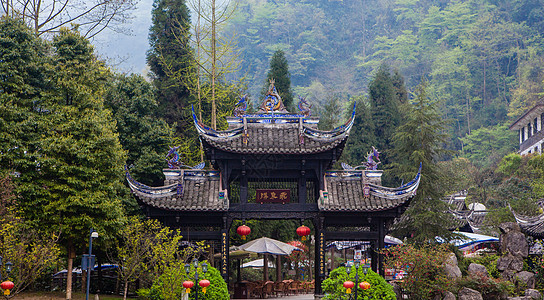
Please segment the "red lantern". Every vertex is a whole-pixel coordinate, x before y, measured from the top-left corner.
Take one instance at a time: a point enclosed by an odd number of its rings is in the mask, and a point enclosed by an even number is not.
[[[344,288],[346,288],[346,293],[350,294],[351,293],[351,289],[355,286],[354,282],[350,281],[345,281],[343,284]]]
[[[184,281],[183,283],[183,287],[186,288],[186,293],[188,294],[190,293],[190,289],[194,286],[194,283],[191,281]]]
[[[242,225],[237,228],[237,233],[241,236],[242,240],[245,240],[247,235],[248,235],[252,232],[251,231],[250,227],[249,227],[245,225]]]
[[[302,237],[302,241],[305,241],[307,236],[309,235],[311,231],[310,228],[304,225],[298,227],[296,231],[298,235]]]
[[[4,291],[4,295],[8,296],[9,294],[10,296],[10,290],[14,288],[14,283],[10,281],[5,281],[0,284],[0,289],[1,287]]]
[[[206,286],[207,288],[210,284],[210,281],[208,280],[201,280],[199,283],[199,284],[202,288],[202,291],[205,295],[206,291]]]
[[[359,282],[359,287],[364,290],[366,290],[370,288],[371,287],[370,283],[369,283],[365,281],[364,281],[360,283]]]

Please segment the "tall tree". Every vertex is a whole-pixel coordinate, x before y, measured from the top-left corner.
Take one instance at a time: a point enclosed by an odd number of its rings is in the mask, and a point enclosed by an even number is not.
[[[331,130],[337,127],[341,123],[342,117],[342,107],[339,96],[335,94],[327,94],[325,102],[323,106],[319,110],[320,120],[318,124],[318,128],[322,130]]]
[[[376,148],[383,153],[382,163],[385,165],[389,164],[393,136],[401,121],[401,115],[399,110],[400,102],[394,85],[389,67],[384,64],[382,64],[369,85],[369,100],[372,117],[375,127],[375,135],[377,139],[377,143]]]
[[[196,88],[194,92],[198,97],[199,108],[202,108],[202,101],[205,97],[211,105],[210,118],[212,128],[217,130],[221,111],[222,102],[228,102],[229,91],[233,86],[225,82],[226,76],[231,73],[237,71],[239,65],[238,58],[239,54],[236,43],[235,37],[227,34],[224,29],[228,22],[232,17],[237,8],[237,1],[197,0],[190,0],[191,10],[194,11],[196,19],[192,33],[195,52]],[[207,79],[207,83],[202,84],[201,79]],[[204,85],[209,87],[204,91]]]
[[[289,111],[293,111],[294,107],[290,76],[287,58],[285,56],[285,52],[282,50],[276,50],[270,60],[270,68],[267,74],[267,79],[265,85],[263,89],[263,94],[268,90],[269,82],[272,78],[275,82],[275,86],[285,106]]]
[[[131,175],[139,181],[152,186],[158,186],[163,184],[164,177],[162,170],[166,165],[165,156],[174,134],[173,129],[162,119],[155,116],[158,106],[155,97],[155,91],[152,84],[145,81],[142,76],[133,74],[132,75],[118,74],[111,79],[105,94],[105,104],[113,113],[113,117],[116,121],[120,142],[127,154],[127,164],[131,169]]]
[[[439,188],[442,175],[437,160],[444,152],[445,135],[442,133],[446,124],[441,118],[436,108],[437,103],[430,100],[426,93],[426,83],[424,82],[416,87],[415,98],[412,103],[405,105],[407,113],[406,121],[400,125],[394,136],[393,142],[395,147],[393,153],[395,161],[392,165],[392,169],[396,176],[408,180],[416,174],[418,166],[422,164],[421,179],[416,195],[401,221],[397,226],[397,235],[410,237],[416,242],[435,242],[436,237],[450,238],[451,234],[448,229],[451,224],[451,216],[447,211],[447,206],[440,198],[442,194]]]
[[[30,226],[46,232],[60,233],[60,244],[68,251],[68,272],[67,299],[71,298],[71,273],[76,251],[85,249],[89,228],[96,228],[101,234],[101,243],[111,240],[113,234],[122,223],[124,214],[118,192],[123,189],[123,168],[125,157],[116,133],[114,121],[109,110],[104,109],[102,97],[105,82],[108,78],[109,72],[101,62],[94,56],[92,47],[88,41],[76,32],[64,29],[54,38],[52,55],[45,55],[46,52],[34,52],[40,50],[36,35],[16,21],[4,19],[1,25],[5,29],[0,34],[6,50],[1,53],[12,54],[1,60],[0,65],[14,72],[2,83],[17,83],[2,89],[11,91],[0,94],[3,108],[1,115],[2,138],[7,144],[1,153],[2,167],[11,169],[16,175],[17,193],[21,199],[17,205],[19,212]],[[45,82],[45,87],[35,82],[40,78]],[[4,66],[12,62],[12,66]]]
[[[344,151],[342,155],[343,159],[353,166],[361,165],[361,163],[366,161],[366,154],[370,151],[372,146],[376,146],[377,140],[375,134],[375,130],[370,111],[369,105],[363,96],[354,97],[352,103],[356,104],[355,119],[354,124]],[[351,117],[352,110],[348,109],[346,112],[347,118]],[[351,103],[349,108],[353,107]]]
[[[153,83],[157,90],[157,99],[159,106],[158,112],[160,117],[164,117],[170,125],[176,124],[176,132],[178,136],[183,137],[194,135],[190,113],[189,98],[190,94],[186,83],[175,79],[172,74],[182,77],[192,76],[191,71],[192,51],[189,44],[189,33],[190,21],[189,10],[184,0],[154,0],[152,14],[152,25],[150,29],[149,39],[151,48],[147,51],[147,59],[152,75]]]
[[[105,109],[102,98],[109,72],[101,61],[97,59],[89,42],[76,31],[62,29],[52,42],[56,51],[52,62],[55,67],[54,81],[58,91],[51,104],[52,117],[48,132],[42,140],[43,157],[40,163],[40,174],[37,183],[44,187],[43,197],[47,202],[36,206],[47,219],[35,214],[43,227],[48,225],[62,232],[61,243],[68,251],[68,278],[71,278],[72,263],[76,252],[85,249],[90,227],[100,232],[100,243],[106,245],[108,241],[112,241],[114,233],[124,223],[124,213],[118,191],[125,189],[123,182],[123,167],[126,158],[117,135],[114,121],[109,110]],[[71,286],[67,285],[67,299],[71,298]]]

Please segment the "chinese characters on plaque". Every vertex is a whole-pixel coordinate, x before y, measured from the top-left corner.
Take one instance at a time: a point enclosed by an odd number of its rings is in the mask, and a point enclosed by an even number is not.
[[[261,204],[266,203],[280,203],[284,204],[290,202],[290,190],[288,189],[257,189],[256,192],[256,202]]]

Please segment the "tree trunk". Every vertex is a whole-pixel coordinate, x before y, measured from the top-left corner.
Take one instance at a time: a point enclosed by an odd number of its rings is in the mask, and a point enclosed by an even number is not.
[[[128,280],[125,280],[124,284],[124,288],[123,299],[126,300],[128,291],[128,284],[129,286]]]
[[[216,124],[217,111],[215,95],[216,90],[215,86],[216,82],[216,65],[217,61],[216,54],[216,22],[215,17],[216,19],[215,13],[216,7],[215,5],[216,1],[212,0],[212,19],[211,23],[212,29],[211,45],[212,57],[212,76],[211,80],[212,90],[212,127],[215,131],[217,128]]]
[[[82,293],[86,293],[86,288],[87,276],[87,272],[89,271],[83,270],[82,269],[81,278],[81,291]]]
[[[66,297],[67,300],[71,300],[72,298],[72,279],[73,271],[72,273],[73,265],[73,260],[75,256],[75,250],[71,242],[69,242],[68,247],[68,264],[67,268]]]

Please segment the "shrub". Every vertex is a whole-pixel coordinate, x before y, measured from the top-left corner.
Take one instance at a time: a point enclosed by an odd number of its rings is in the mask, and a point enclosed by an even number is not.
[[[191,267],[191,272],[187,275],[184,270],[184,263],[180,261],[179,263],[166,269],[164,273],[155,281],[150,289],[139,289],[138,294],[140,299],[153,300],[167,300],[180,299],[186,290],[182,287],[182,283],[187,280],[193,281],[194,285],[189,295],[189,299],[195,299],[195,289],[198,289],[199,299],[204,300],[227,300],[230,298],[227,286],[217,269],[209,266],[207,273],[203,277],[201,268],[199,266],[199,280],[204,279],[209,280],[211,284],[206,288],[206,294],[202,293],[201,289],[195,281],[195,272],[193,267]]]
[[[396,299],[396,296],[391,285],[388,284],[380,275],[369,269],[365,277],[362,266],[360,266],[358,272],[359,280],[358,278],[358,283],[365,281],[369,282],[371,286],[368,290],[363,290],[357,287],[352,290],[352,294],[354,293],[354,289],[358,288],[358,292],[357,300],[375,299],[392,300]],[[354,267],[349,275],[346,272],[345,267],[340,267],[331,271],[329,278],[323,281],[322,286],[323,290],[326,294],[325,299],[343,300],[348,299],[348,294],[346,294],[346,290],[343,286],[344,281],[349,280],[355,282],[356,272]]]
[[[457,294],[459,290],[464,287],[470,288],[476,290],[481,293],[484,300],[503,299],[502,295],[514,294],[514,286],[511,282],[501,279],[495,279],[484,276],[468,276],[466,277],[458,278],[453,287],[452,285],[451,291]]]
[[[497,260],[500,257],[494,254],[490,254],[488,255],[484,255],[477,257],[470,258],[466,258],[466,259],[469,263],[467,264],[474,263],[480,264],[484,266],[485,266],[488,272],[491,277],[496,279],[501,277],[501,275],[498,269],[497,268]]]
[[[444,270],[444,263],[449,254],[448,246],[443,244],[424,244],[417,247],[410,244],[404,244],[398,246],[389,248],[384,252],[386,256],[385,264],[387,268],[404,269],[407,273],[400,285],[407,294],[413,299],[432,299],[436,296],[440,295],[452,285],[446,276]]]

